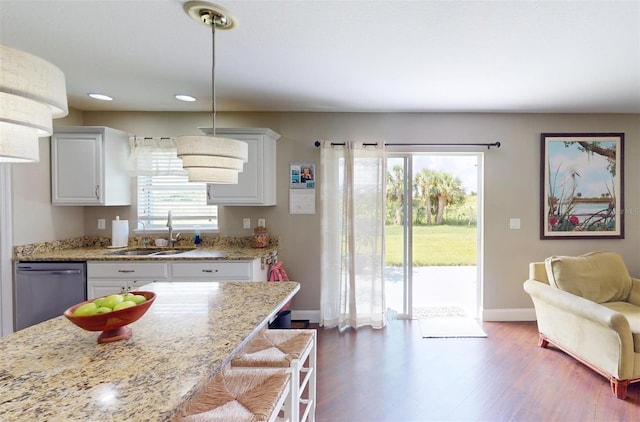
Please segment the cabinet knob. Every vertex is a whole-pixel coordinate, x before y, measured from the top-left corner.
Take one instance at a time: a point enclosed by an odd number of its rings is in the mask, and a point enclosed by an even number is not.
[[[118,272],[123,273],[133,273],[136,271],[134,270],[118,270]]]
[[[100,191],[100,185],[96,185],[95,193],[96,199],[100,200],[100,194],[99,189]]]
[[[204,269],[201,271],[207,273],[218,272],[218,269],[213,270],[209,269]]]

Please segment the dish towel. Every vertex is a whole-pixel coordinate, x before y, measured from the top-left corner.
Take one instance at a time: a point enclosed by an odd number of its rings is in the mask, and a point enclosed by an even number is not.
[[[289,281],[288,275],[282,266],[282,261],[278,261],[270,266],[268,278],[269,281]],[[280,312],[287,310],[290,306],[291,301],[290,299],[283,307]]]

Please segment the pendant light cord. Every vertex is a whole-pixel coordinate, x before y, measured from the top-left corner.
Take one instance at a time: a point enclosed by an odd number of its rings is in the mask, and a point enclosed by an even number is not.
[[[212,110],[213,136],[216,137],[216,108],[215,85],[215,44],[216,22],[214,17],[211,24],[212,30]]]

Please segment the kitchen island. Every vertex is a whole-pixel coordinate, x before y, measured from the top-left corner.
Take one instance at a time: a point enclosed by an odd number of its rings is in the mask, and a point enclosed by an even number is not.
[[[299,284],[295,282],[162,282],[144,286],[144,291],[154,291],[157,295],[155,302],[143,317],[130,325],[133,335],[130,339],[111,343],[97,344],[98,332],[83,331],[62,316],[41,323],[0,339],[0,421],[25,420],[91,420],[156,421],[169,420],[201,388],[258,332],[299,289]]]

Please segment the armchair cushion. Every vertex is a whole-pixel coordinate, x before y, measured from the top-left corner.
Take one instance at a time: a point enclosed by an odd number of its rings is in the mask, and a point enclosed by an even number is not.
[[[598,303],[621,301],[626,301],[631,291],[632,281],[622,258],[619,254],[611,252],[594,252],[579,256],[553,256],[545,259],[545,267],[550,285],[567,292]]]

